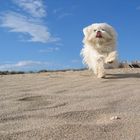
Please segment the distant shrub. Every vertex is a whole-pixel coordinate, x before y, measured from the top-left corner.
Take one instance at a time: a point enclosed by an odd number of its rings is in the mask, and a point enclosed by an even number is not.
[[[38,73],[41,73],[48,72],[48,70],[42,70],[38,71]]]
[[[122,61],[124,62],[120,62],[119,68],[140,68],[140,62],[138,61],[134,61],[130,62],[126,61]]]
[[[17,74],[24,74],[26,72],[20,71],[0,71],[0,75],[4,75]]]

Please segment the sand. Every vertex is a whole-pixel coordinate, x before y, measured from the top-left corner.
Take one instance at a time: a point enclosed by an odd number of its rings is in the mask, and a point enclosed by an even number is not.
[[[0,76],[0,140],[140,140],[140,69],[112,69],[107,70],[107,75],[106,79],[97,79],[92,72],[87,70],[83,71],[52,72],[33,74],[6,75]]]

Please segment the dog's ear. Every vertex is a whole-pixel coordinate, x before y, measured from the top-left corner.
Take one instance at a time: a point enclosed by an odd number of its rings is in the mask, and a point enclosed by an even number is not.
[[[87,36],[89,33],[89,25],[87,28],[86,26],[83,30],[84,35]]]
[[[91,30],[90,29],[91,27],[89,25],[87,28],[86,26],[83,30],[84,36],[85,36],[83,40],[83,42],[87,42],[85,41],[89,40]]]
[[[85,36],[83,40],[83,42],[84,42],[88,41],[92,39],[92,26],[91,25],[86,27],[83,29],[84,36]]]

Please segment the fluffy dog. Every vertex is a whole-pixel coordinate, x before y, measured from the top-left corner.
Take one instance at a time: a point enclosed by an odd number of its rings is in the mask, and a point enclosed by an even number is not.
[[[117,67],[118,62],[117,60],[116,41],[116,32],[112,26],[111,26],[106,23],[95,23],[83,29],[84,37],[83,41],[84,45],[84,47],[81,51],[81,55],[83,56],[83,63],[85,63],[88,67],[89,69],[93,70],[93,71],[98,78],[104,78],[105,76],[105,69],[106,65],[112,65],[113,67]]]

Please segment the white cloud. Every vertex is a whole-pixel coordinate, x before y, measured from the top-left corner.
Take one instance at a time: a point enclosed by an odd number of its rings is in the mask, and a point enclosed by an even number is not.
[[[53,14],[57,16],[57,20],[58,18],[59,20],[64,18],[67,17],[72,16],[74,15],[70,12],[65,11],[65,9],[63,8],[57,8],[53,10]],[[72,7],[72,9],[73,9],[73,8]]]
[[[66,66],[63,65],[55,62],[40,61],[36,61],[29,60],[25,61],[21,61],[14,63],[12,62],[0,64],[0,71],[25,71],[34,70],[32,71],[36,70],[40,70],[44,69],[51,70],[60,69],[62,66],[62,69],[66,67]]]
[[[140,6],[139,6],[135,8],[137,9],[135,10],[140,10]]]
[[[13,62],[2,64],[0,64],[0,71],[8,71],[6,70],[10,71],[14,70],[19,71],[26,71],[33,70],[48,69],[49,67],[53,67],[52,68],[56,65],[53,63],[49,62],[35,61],[29,60],[27,61],[20,61],[16,63],[11,63]]]
[[[41,70],[45,69],[50,70],[62,69],[66,69],[77,68],[82,67],[82,63],[80,63],[80,61],[75,59],[68,63],[68,65],[63,63],[57,62],[58,63],[54,62],[40,61],[27,60],[25,61],[20,61],[15,63],[14,61],[14,63],[10,61],[6,61],[8,62],[6,63],[7,62],[0,64],[0,71],[25,71],[34,70],[32,71],[37,70]]]
[[[23,10],[31,15],[31,16],[41,18],[46,16],[46,12],[45,7],[43,4],[43,0],[13,0],[13,2],[23,9]]]
[[[81,63],[81,60],[75,59],[71,60],[72,63]]]
[[[49,31],[47,26],[45,24],[44,17],[46,17],[47,13],[43,2],[45,1],[41,0],[12,0],[14,4],[15,4],[20,8],[20,12],[21,12],[22,9],[22,14],[20,13],[15,12],[17,10],[11,11],[4,11],[3,14],[1,12],[0,21],[0,26],[2,27],[9,28],[9,31],[12,32],[20,33],[19,36],[22,40],[26,41],[25,40],[22,35],[24,35],[25,38],[26,36],[26,40],[31,42],[35,42],[48,43],[53,42],[57,43],[61,40],[59,39],[61,38],[53,37]],[[27,14],[29,15],[26,15]]]
[[[57,17],[59,18],[57,19],[60,19],[74,15],[71,13],[63,13]]]
[[[56,14],[62,11],[64,9],[60,8],[55,9],[53,10],[53,14]]]
[[[24,67],[28,66],[41,65],[43,63],[39,61],[21,61],[13,65],[16,67]]]
[[[29,35],[31,38],[27,41],[38,42],[46,43],[51,42],[55,42],[59,40],[59,38],[55,38],[51,36],[50,32],[49,32],[47,27],[37,20],[34,20],[30,18],[30,19],[25,16],[24,16],[20,14],[18,14],[14,12],[7,12],[9,13],[5,13],[1,18],[1,22],[2,22],[1,26],[4,27],[10,28],[11,33],[12,32],[23,33]]]
[[[54,48],[50,48],[39,50],[40,53],[49,53],[59,51],[60,48],[56,47],[52,47]]]
[[[32,66],[38,65],[42,65],[43,63],[39,61],[20,61],[14,64],[12,63],[2,64],[0,66],[0,70],[7,70],[20,68]]]

